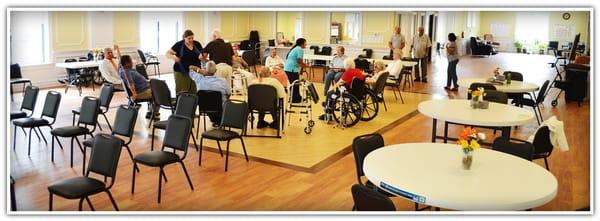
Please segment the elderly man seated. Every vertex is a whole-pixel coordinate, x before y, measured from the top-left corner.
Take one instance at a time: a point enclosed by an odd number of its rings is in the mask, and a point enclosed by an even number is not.
[[[118,67],[119,61],[118,59],[121,55],[118,45],[114,45],[114,49],[117,57],[113,54],[113,49],[109,48],[104,48],[104,58],[101,62],[99,66],[99,70],[103,78],[108,82],[112,84],[115,90],[123,90],[122,81],[118,73]]]
[[[262,68],[259,73],[259,77],[251,82],[250,85],[259,84],[269,85],[274,87],[276,89],[278,98],[284,98],[286,94],[284,88],[280,82],[276,79],[271,77],[271,73],[268,68]],[[270,110],[270,112],[274,122],[268,123],[264,120],[265,112],[259,112],[258,120],[257,124],[257,128],[263,128],[268,126],[272,128],[277,129],[278,125],[276,113],[277,110]]]
[[[217,69],[215,62],[209,61],[206,65],[206,70],[202,70],[201,68],[194,66],[190,66],[190,76],[196,84],[198,90],[217,91],[221,93],[223,101],[227,100],[231,94],[231,90],[226,81],[222,78],[215,76]],[[220,125],[222,113],[209,113],[209,117],[214,127],[218,126],[219,123]]]
[[[350,89],[353,78],[357,78],[364,81],[365,77],[360,69],[356,69],[354,61],[352,58],[348,58],[343,61],[345,71],[343,73],[339,81],[335,84],[333,89],[327,92],[325,105],[326,105],[325,111],[327,113],[333,109],[334,102],[334,96],[335,94],[339,95],[339,91],[336,90],[338,85],[344,85],[348,89]],[[326,114],[324,114],[319,117],[319,120],[326,120]]]
[[[344,54],[345,50],[346,49],[342,46],[338,46],[336,49],[337,51],[334,57],[332,58],[331,62],[331,66],[329,70],[325,76],[324,94],[327,94],[328,90],[332,83],[339,81],[339,80],[341,76],[343,72],[344,74],[344,60],[348,57]]]

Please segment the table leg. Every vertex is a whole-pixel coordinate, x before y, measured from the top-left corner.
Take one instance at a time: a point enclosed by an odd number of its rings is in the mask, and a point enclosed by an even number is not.
[[[436,135],[437,119],[435,118],[433,118],[432,129],[432,142],[435,143],[436,139]]]
[[[448,129],[449,125],[448,122],[444,122],[444,143],[447,143],[448,139]]]
[[[511,129],[510,125],[509,127],[502,127],[502,136],[501,134],[502,139],[506,140],[507,141],[511,140],[510,139]]]

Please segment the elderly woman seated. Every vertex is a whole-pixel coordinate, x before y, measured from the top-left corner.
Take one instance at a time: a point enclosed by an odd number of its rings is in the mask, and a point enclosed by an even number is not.
[[[381,61],[377,61],[374,63],[373,72],[374,74],[371,76],[366,78],[365,81],[365,82],[369,87],[374,88],[374,86],[380,75],[385,72],[385,64]]]
[[[268,68],[262,68],[259,73],[259,77],[251,82],[250,85],[259,84],[268,85],[272,86],[276,89],[278,98],[284,98],[286,94],[284,88],[280,82],[276,79],[271,77],[271,73]],[[257,128],[263,128],[268,126],[272,128],[277,129],[278,125],[276,113],[277,110],[272,110],[268,112],[270,112],[274,122],[269,123],[264,120],[265,112],[259,112],[258,120],[257,124]]]
[[[337,89],[339,85],[344,85],[348,89],[350,89],[353,78],[357,78],[360,80],[365,80],[365,76],[360,69],[356,69],[354,61],[351,57],[344,60],[344,68],[345,70],[340,79],[331,89],[327,92],[325,105],[327,105],[325,109],[326,113],[330,110],[333,109],[334,95],[339,95],[339,91]],[[326,114],[322,114],[319,118],[319,120],[326,120]]]

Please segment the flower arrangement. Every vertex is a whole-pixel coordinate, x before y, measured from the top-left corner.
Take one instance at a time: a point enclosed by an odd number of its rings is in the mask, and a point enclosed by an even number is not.
[[[103,54],[103,50],[99,48],[94,48],[90,50],[90,52],[94,58],[94,60],[96,60]]]
[[[472,158],[473,154],[472,155],[473,151],[479,149],[480,147],[479,141],[485,139],[485,134],[481,133],[477,133],[475,129],[468,128],[464,128],[461,134],[458,139],[458,143],[462,148],[464,154],[462,159],[463,169],[469,170],[473,160]]]

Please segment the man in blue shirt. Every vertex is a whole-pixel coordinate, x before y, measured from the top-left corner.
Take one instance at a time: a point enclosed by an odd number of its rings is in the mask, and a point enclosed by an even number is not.
[[[336,54],[333,58],[331,62],[331,67],[325,77],[324,94],[326,94],[330,87],[332,83],[337,82],[338,82],[344,71],[344,60],[348,57],[344,54],[345,50],[346,49],[342,46],[338,46],[336,50],[337,50]]]
[[[123,55],[120,60],[119,69],[119,75],[128,88],[130,88],[133,95],[132,99],[141,99],[139,100],[148,99],[152,99],[152,93],[149,81],[142,75],[133,68],[133,63],[131,57],[128,55]],[[160,118],[160,114],[157,107],[154,107],[155,113],[155,118]],[[150,108],[149,108],[145,118],[150,118],[151,112]]]
[[[227,83],[225,79],[214,76],[217,70],[216,65],[214,61],[208,61],[206,64],[206,71],[202,71],[197,67],[190,67],[190,76],[196,84],[198,90],[217,91],[222,94],[222,101],[227,100],[231,94],[231,90]],[[213,122],[213,126],[217,126],[221,121],[222,113],[209,113],[209,119]]]

